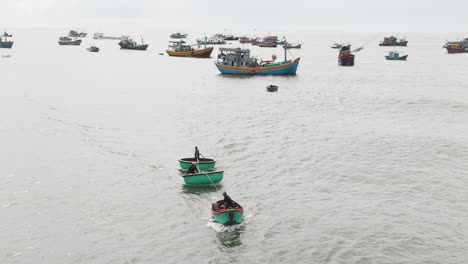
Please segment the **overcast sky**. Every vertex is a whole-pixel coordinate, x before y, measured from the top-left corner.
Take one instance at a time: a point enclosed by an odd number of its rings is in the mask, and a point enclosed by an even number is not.
[[[240,0],[236,1],[214,0],[48,0],[0,0],[0,28],[35,27],[47,27],[66,28],[89,27],[162,28],[198,29],[196,28],[239,30],[245,28],[267,30],[279,29],[312,30],[390,31],[403,31],[468,32],[467,12],[468,8],[468,0],[453,0],[449,1],[433,0],[356,0],[352,1],[336,0]]]

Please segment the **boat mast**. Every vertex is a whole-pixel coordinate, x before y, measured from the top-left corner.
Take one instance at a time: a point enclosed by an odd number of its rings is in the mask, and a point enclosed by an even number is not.
[[[286,63],[287,59],[287,50],[286,45],[283,46],[284,50],[284,60]]]

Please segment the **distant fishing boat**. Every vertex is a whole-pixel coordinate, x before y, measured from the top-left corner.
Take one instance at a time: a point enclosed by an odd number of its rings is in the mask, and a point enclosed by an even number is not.
[[[143,41],[143,37],[142,40],[142,44],[139,44],[127,36],[124,36],[120,42],[118,43],[121,48],[121,49],[140,50],[146,50],[148,46],[148,44],[144,44]]]
[[[447,41],[443,48],[447,49],[447,52],[450,53],[467,53],[468,51],[468,37],[460,41]]]
[[[264,41],[262,42],[257,46],[262,47],[277,47],[278,43],[277,45],[277,42],[274,42]]]
[[[220,200],[215,203],[212,204],[211,212],[212,212],[213,217],[216,222],[221,224],[226,225],[240,224],[243,220],[243,207],[238,203],[234,201],[233,200],[234,206],[231,208],[226,209],[220,208],[220,204],[221,206],[224,200]]]
[[[207,185],[220,182],[223,178],[223,172],[225,171],[200,171],[202,172],[191,174],[186,174],[182,176],[184,180],[185,184],[196,185]]]
[[[89,51],[92,52],[99,52],[100,49],[99,48],[95,46],[92,46],[86,49]]]
[[[271,92],[275,92],[278,91],[278,86],[274,85],[271,85],[267,86],[267,91]]]
[[[251,43],[251,39],[246,37],[240,37],[239,40],[240,43],[243,44]]]
[[[257,45],[260,47],[277,47],[278,43],[278,37],[276,36],[268,36],[264,38],[262,42]]]
[[[79,32],[75,30],[71,30],[68,35],[69,37],[76,38],[84,38],[88,35],[87,34],[86,32]]]
[[[335,49],[339,49],[345,44],[338,43],[334,43],[331,47],[331,48]]]
[[[12,37],[12,34],[8,34],[7,32],[4,32],[3,35],[0,36],[0,48],[12,48],[14,42],[8,40],[8,37]]]
[[[219,34],[217,34],[210,38],[205,37],[204,39],[202,38],[197,39],[197,43],[199,44],[208,45],[222,45],[226,44],[226,42],[222,36],[221,38]]]
[[[227,35],[223,38],[228,41],[232,41],[239,40],[239,37],[236,37],[232,35]]]
[[[183,159],[179,159],[179,164],[182,169],[187,170],[192,164],[192,162],[197,162],[197,165],[199,169],[203,171],[205,170],[209,170],[214,169],[216,162],[216,160],[215,159],[207,158],[202,158],[197,161],[195,158],[181,158]]]
[[[352,46],[350,45],[345,45],[340,48],[340,50],[338,58],[339,65],[344,66],[353,66],[354,64],[355,55],[351,53],[350,47]]]
[[[175,33],[174,33],[170,35],[171,38],[176,39],[181,39],[186,38],[188,34],[182,34],[179,32]]]
[[[74,45],[79,46],[81,44],[82,40],[80,39],[73,39],[69,37],[60,37],[58,42],[60,46],[61,45]]]
[[[232,48],[220,48],[220,53],[218,56],[218,61],[214,64],[222,74],[236,74],[259,75],[292,75],[296,74],[300,58],[298,58],[292,61],[287,59],[287,50],[284,48],[284,61],[275,63],[276,57],[274,54],[271,61],[257,61],[257,59],[250,56],[250,49]]]
[[[206,58],[210,58],[211,54],[213,50],[213,47],[206,47],[206,44],[204,48],[195,49],[190,45],[186,45],[186,41],[180,40],[182,41],[170,41],[169,49],[167,50],[166,51],[169,56],[184,57]]]
[[[290,49],[301,49],[302,45],[303,44],[294,44],[286,43],[284,46],[285,48]]]
[[[111,40],[121,40],[122,38],[122,37],[106,36],[102,33],[98,32],[97,32],[95,33],[94,34],[93,39],[98,40],[104,40],[102,39]]]
[[[406,60],[408,56],[409,55],[400,55],[400,53],[396,51],[390,51],[387,56],[384,57],[388,60]]]
[[[288,43],[285,37],[283,36],[282,40],[281,41],[277,41],[277,44],[280,45],[284,45]]]
[[[389,37],[385,37],[383,41],[379,43],[379,46],[407,46],[408,41],[404,38],[399,40],[394,36],[393,35]]]

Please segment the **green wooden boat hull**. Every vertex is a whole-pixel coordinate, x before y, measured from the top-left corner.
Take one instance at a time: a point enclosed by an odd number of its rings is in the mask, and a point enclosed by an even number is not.
[[[216,203],[212,204],[212,208],[211,210],[214,220],[218,223],[225,225],[229,225],[240,224],[243,220],[243,209],[241,205],[236,202],[236,204],[240,206],[237,208],[233,208],[224,210],[219,208],[220,203],[222,203],[222,199]]]
[[[406,60],[408,56],[409,55],[405,55],[405,56],[398,57],[396,58],[392,58],[388,56],[385,56],[387,60]]]
[[[199,160],[198,166],[200,170],[209,170],[214,169],[216,161],[216,160],[208,158],[203,158]],[[181,158],[183,159],[179,159],[179,164],[182,169],[186,170],[190,167],[192,162],[196,162],[196,159],[194,158]]]
[[[220,182],[223,178],[223,172],[225,171],[215,171],[211,172],[202,172],[200,173],[183,175],[183,177],[185,184],[196,185],[207,185]]]
[[[239,224],[242,222],[243,218],[243,212],[241,211],[226,211],[225,213],[217,214],[213,214],[213,216],[216,222],[224,225],[228,225]],[[232,214],[232,216],[229,215]]]

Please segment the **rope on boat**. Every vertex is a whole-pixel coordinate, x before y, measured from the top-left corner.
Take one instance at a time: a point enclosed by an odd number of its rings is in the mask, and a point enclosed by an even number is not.
[[[199,161],[197,157],[197,163],[196,165],[199,172],[200,173],[201,173],[205,174],[210,181],[211,183],[215,188],[218,192],[220,191],[211,179],[209,175],[205,172],[202,172],[199,165]]]
[[[364,47],[366,45],[372,41],[380,35],[380,33],[377,33],[377,34],[371,37],[371,38],[358,48],[352,51],[355,52],[356,52],[356,53],[362,50]]]

